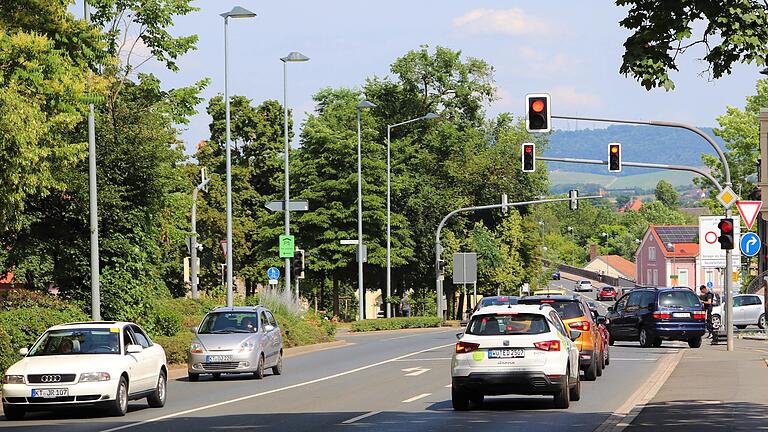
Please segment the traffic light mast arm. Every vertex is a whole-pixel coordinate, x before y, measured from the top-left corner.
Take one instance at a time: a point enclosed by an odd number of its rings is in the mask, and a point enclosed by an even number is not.
[[[716,187],[719,192],[722,192],[723,188],[717,180],[710,174],[698,168],[690,166],[647,163],[622,161],[622,166],[628,166],[644,168],[694,172],[707,179]],[[609,161],[572,158],[564,158],[539,156],[538,159],[546,161],[555,162],[581,164],[604,165],[608,165]]]
[[[688,130],[695,133],[705,139],[717,153],[723,167],[723,172],[726,186],[732,186],[729,164],[723,152],[714,139],[704,132],[696,127],[681,123],[664,121],[648,120],[644,121],[638,120],[612,119],[589,117],[569,116],[551,115],[551,118],[556,119],[574,120],[598,122],[626,124],[647,125],[653,126],[679,128]]]

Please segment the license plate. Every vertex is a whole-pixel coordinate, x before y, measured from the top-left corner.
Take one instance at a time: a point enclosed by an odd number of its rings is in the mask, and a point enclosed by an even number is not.
[[[691,317],[690,313],[686,312],[676,312],[672,314],[672,317],[677,318],[689,318]]]
[[[68,395],[68,388],[52,388],[50,389],[32,389],[31,397],[48,398],[67,397]]]
[[[488,351],[488,359],[495,358],[523,358],[525,355],[525,350],[521,349],[496,349]]]
[[[227,362],[232,361],[232,356],[230,355],[207,355],[206,358],[206,363]]]

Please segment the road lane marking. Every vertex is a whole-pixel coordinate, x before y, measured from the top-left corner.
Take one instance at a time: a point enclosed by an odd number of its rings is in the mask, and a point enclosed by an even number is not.
[[[411,368],[406,368],[401,370],[404,372],[410,372],[404,375],[405,376],[418,376],[432,369],[429,368],[413,367]]]
[[[425,358],[407,359],[395,360],[398,362],[405,362],[424,361],[437,361],[452,360],[452,358],[450,357],[434,357],[432,358]]]
[[[613,361],[649,361],[654,362],[659,360],[659,358],[619,358],[611,357],[610,360]]]
[[[431,393],[425,393],[418,395],[402,401],[402,403],[408,403],[413,402],[420,399],[424,398],[431,395]]]
[[[452,388],[452,384],[449,384],[444,387],[446,388]]]
[[[382,412],[380,411],[372,411],[347,420],[342,422],[342,424],[351,424],[363,419],[376,415]]]
[[[381,361],[346,371],[307,381],[262,392],[215,403],[208,405],[177,412],[141,421],[103,430],[100,432],[113,432],[160,421],[205,410],[235,403],[267,395],[297,388],[333,379],[376,367],[396,361],[405,358],[443,348],[454,346],[453,342],[449,344],[445,344],[410,353],[386,360]]]

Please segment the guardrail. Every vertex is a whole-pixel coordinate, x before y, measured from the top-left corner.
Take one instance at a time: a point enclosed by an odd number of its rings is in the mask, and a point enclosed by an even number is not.
[[[562,271],[609,285],[620,287],[633,287],[637,286],[635,282],[629,279],[621,277],[615,277],[606,275],[576,267],[564,264],[560,264],[556,267],[561,271]]]

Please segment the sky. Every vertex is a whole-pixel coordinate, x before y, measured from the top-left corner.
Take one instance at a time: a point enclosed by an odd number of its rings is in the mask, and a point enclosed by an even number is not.
[[[757,66],[737,65],[732,75],[713,81],[704,73],[705,64],[697,60],[703,53],[692,50],[679,59],[679,71],[671,74],[677,88],[670,92],[660,89],[647,91],[632,78],[619,75],[623,44],[629,32],[617,24],[627,12],[610,1],[520,0],[385,0],[305,0],[261,1],[199,0],[193,3],[201,10],[175,20],[172,35],[199,35],[198,49],[178,60],[179,72],[166,71],[159,63],[148,62],[138,71],[158,74],[167,89],[189,85],[207,76],[212,82],[202,95],[206,101],[198,107],[200,111],[182,131],[181,138],[190,154],[197,142],[208,137],[207,99],[224,92],[224,24],[219,14],[239,5],[258,13],[257,18],[229,20],[229,94],[243,95],[254,100],[283,99],[283,63],[278,59],[295,50],[311,58],[309,62],[288,64],[288,105],[299,115],[298,130],[306,113],[313,111],[312,95],[324,87],[360,87],[367,77],[389,75],[389,65],[397,58],[423,44],[461,50],[464,56],[478,57],[493,65],[499,99],[486,108],[490,116],[503,112],[522,115],[525,93],[545,92],[552,95],[552,113],[559,115],[590,116],[678,121],[703,126],[717,126],[716,119],[728,105],[743,107],[745,96],[753,94],[756,80],[760,77]],[[569,129],[606,126],[582,122],[556,121],[555,128]]]

